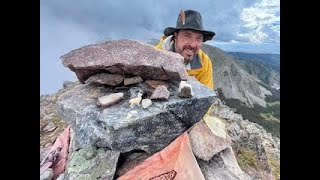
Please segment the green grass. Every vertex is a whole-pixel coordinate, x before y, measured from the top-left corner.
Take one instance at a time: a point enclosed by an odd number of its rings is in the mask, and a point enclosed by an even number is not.
[[[248,148],[240,148],[238,152],[236,157],[237,159],[237,161],[241,169],[244,169],[253,168],[259,171],[262,169],[262,168],[259,162],[258,157],[255,151],[252,150]]]
[[[280,180],[280,162],[277,162],[273,156],[272,155],[268,155],[268,163],[271,168],[272,173],[274,177],[276,180]]]
[[[245,171],[247,170],[250,171],[251,167],[259,172],[265,170],[263,165],[262,162],[259,161],[257,153],[253,150],[246,147],[240,147],[242,148],[238,149],[236,156],[237,161],[241,169]],[[275,159],[271,154],[267,154],[267,161],[273,175],[276,180],[280,180],[280,162]]]
[[[268,107],[269,106],[280,105],[280,101],[277,101],[273,102],[267,102]]]
[[[274,121],[279,122],[281,121],[272,115],[273,114],[267,113],[260,113],[260,116],[266,120],[269,121]]]

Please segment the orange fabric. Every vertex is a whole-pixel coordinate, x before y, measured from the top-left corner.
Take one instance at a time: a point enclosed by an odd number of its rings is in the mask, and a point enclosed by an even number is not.
[[[201,60],[202,66],[202,68],[196,69],[187,70],[188,75],[193,76],[200,82],[208,87],[213,90],[214,86],[213,77],[213,70],[211,61],[208,55],[206,54],[200,49],[198,53],[199,56]]]
[[[155,180],[160,179],[172,180],[170,179],[179,180],[186,180],[184,179],[193,180],[204,180],[204,177],[198,164],[192,152],[187,131],[177,138],[170,144],[162,150],[156,153],[142,162],[142,163],[136,166],[131,170],[126,173],[122,176],[117,179],[120,180],[138,180],[151,179]]]
[[[57,176],[63,172],[65,168],[67,159],[68,157],[68,153],[70,138],[70,126],[68,126],[56,140],[54,144],[49,151],[46,156],[41,163],[40,170],[40,174],[41,174],[50,167],[51,168],[53,169],[53,179],[57,178]],[[57,157],[56,158],[53,163],[52,161],[52,156],[53,156]]]

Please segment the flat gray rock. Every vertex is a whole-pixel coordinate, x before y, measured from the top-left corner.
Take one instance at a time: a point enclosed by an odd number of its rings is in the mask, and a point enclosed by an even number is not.
[[[51,180],[53,176],[53,170],[50,168],[47,169],[47,170],[40,175],[40,180]]]
[[[66,54],[61,56],[62,62],[63,65],[75,73],[80,82],[83,83],[91,76],[98,73],[108,72],[114,74],[127,74],[139,76],[145,80],[147,79],[170,80],[185,80],[188,76],[185,66],[183,63],[183,58],[180,54],[162,50],[159,50],[152,46],[138,41],[123,39],[121,40],[109,41],[105,43],[88,45],[74,50]]]
[[[100,147],[105,147],[122,152],[127,152],[135,149],[145,151],[149,153],[154,153],[166,147],[169,143],[202,118],[216,97],[216,93],[200,83],[193,77],[189,77],[188,82],[192,85],[195,95],[191,98],[181,98],[177,96],[178,92],[165,101],[155,102],[149,108],[145,109],[140,106],[129,107],[130,93],[128,90],[123,92],[125,94],[123,99],[116,104],[105,109],[99,108],[96,104],[97,98],[108,93],[108,88],[104,87],[95,86],[88,84],[80,84],[63,96],[60,96],[57,102],[57,111],[60,117],[69,124],[74,130],[80,146],[83,147],[94,145]]]
[[[120,153],[116,151],[112,151],[101,148],[97,149],[96,147],[89,147],[78,150],[79,151],[74,151],[70,157],[69,163],[66,172],[65,179],[71,180],[86,179],[113,179],[115,173],[118,160]]]
[[[120,101],[123,97],[123,93],[115,93],[111,94],[104,96],[98,98],[98,100],[97,105],[103,108],[105,108],[115,104]]]

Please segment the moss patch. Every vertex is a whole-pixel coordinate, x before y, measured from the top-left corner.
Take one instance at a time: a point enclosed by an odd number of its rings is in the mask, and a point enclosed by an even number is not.
[[[245,170],[253,168],[257,170],[257,171],[261,171],[263,169],[261,164],[259,162],[257,154],[252,150],[248,148],[241,148],[238,150],[237,157],[236,155],[238,163],[241,169]]]
[[[246,171],[250,169],[254,169],[258,172],[265,171],[265,170],[259,160],[256,152],[248,148],[241,147],[238,151],[236,157],[239,165],[242,170]],[[272,154],[267,154],[268,162],[268,164],[271,169],[273,176],[276,180],[280,180],[280,164]]]
[[[280,105],[280,101],[277,101],[273,102],[267,102],[267,103],[269,106]]]
[[[281,121],[272,115],[273,114],[267,113],[260,113],[260,116],[264,119],[268,121],[272,121],[279,122]]]
[[[51,120],[55,125],[56,127],[56,129],[50,132],[44,132],[40,131],[40,148],[45,146],[46,144],[50,143],[54,143],[55,139],[67,128],[68,124],[62,121],[60,117],[56,114],[55,113]],[[42,128],[46,126],[49,122],[48,120],[40,119],[40,128]]]
[[[58,127],[56,128],[61,128],[65,129],[68,125],[68,124],[61,120],[61,119],[56,113],[54,117],[53,115],[52,122]]]
[[[68,168],[68,172],[70,173],[74,172],[79,173],[84,170],[89,169],[93,164],[93,158],[96,154],[97,153],[96,148],[92,147],[88,148],[81,149],[73,154],[71,159],[70,164]]]
[[[275,161],[277,160],[270,154],[266,155],[268,156],[268,163],[271,168],[272,173],[274,177],[276,180],[280,180],[280,163],[279,161]]]

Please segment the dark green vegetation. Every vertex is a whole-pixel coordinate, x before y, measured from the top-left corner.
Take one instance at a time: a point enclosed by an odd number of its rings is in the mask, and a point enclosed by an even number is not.
[[[268,99],[273,99],[277,101],[275,101],[269,102],[266,107],[263,107],[255,104],[253,108],[249,107],[239,100],[237,99],[227,99],[225,98],[221,89],[218,89],[219,98],[223,101],[224,101],[226,105],[232,108],[235,108],[237,113],[242,115],[243,119],[248,119],[249,121],[254,122],[262,126],[266,129],[266,131],[280,138],[280,103],[280,99],[276,99],[278,98],[274,96],[272,96]],[[273,120],[276,119],[278,120]]]

